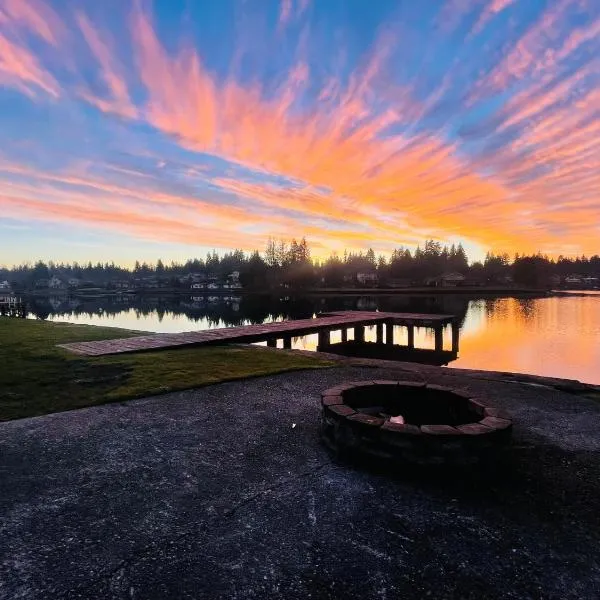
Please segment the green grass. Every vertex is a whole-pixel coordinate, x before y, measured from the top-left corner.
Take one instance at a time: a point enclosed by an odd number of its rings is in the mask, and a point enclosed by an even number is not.
[[[84,357],[72,354],[55,346],[61,343],[97,340],[133,336],[141,333],[121,329],[8,318],[0,318],[0,421],[33,416],[196,387],[224,381],[299,369],[328,367],[333,364],[316,358],[284,352],[277,352],[259,347],[210,347],[186,348],[100,357]]]

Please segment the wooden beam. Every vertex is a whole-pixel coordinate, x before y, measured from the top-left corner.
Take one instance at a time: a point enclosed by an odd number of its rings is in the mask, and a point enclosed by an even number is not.
[[[453,321],[452,326],[452,352],[458,355],[459,349],[460,326],[457,321]]]
[[[392,323],[388,322],[386,324],[386,344],[393,345],[393,342],[394,326]]]
[[[328,330],[322,330],[318,332],[318,347],[321,348],[325,348],[329,346],[330,344],[330,331]]]
[[[407,326],[408,338],[408,347],[414,349],[415,345],[414,338],[415,329],[413,325],[409,325]]]
[[[435,352],[439,352],[443,350],[443,328],[441,327],[436,327],[434,331],[435,331]]]
[[[363,325],[355,325],[354,330],[354,337],[355,341],[362,342],[366,341],[365,340],[365,326]]]

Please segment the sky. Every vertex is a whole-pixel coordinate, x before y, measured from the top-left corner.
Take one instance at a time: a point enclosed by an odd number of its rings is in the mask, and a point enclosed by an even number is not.
[[[591,0],[102,0],[0,0],[0,264],[9,265],[39,259],[63,261],[112,261],[130,266],[135,260],[183,260],[212,251],[264,249],[267,238],[307,238],[315,256],[371,247],[384,254],[399,246],[413,248],[427,239],[463,244],[472,260],[480,259],[486,251],[575,255],[600,253],[600,1]]]

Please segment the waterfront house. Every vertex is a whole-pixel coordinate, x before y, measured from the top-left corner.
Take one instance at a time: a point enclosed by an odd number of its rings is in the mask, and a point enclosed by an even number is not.
[[[428,278],[425,282],[427,286],[442,287],[455,287],[465,284],[466,277],[460,273],[456,272],[449,272],[436,277]]]
[[[0,290],[3,291],[10,291],[11,289],[10,283],[9,282],[5,280],[6,281],[0,281]]]
[[[574,285],[577,286],[581,286],[583,283],[583,277],[580,275],[576,274],[573,274],[566,276],[564,280],[565,285],[570,286]]]
[[[357,282],[362,285],[377,285],[379,279],[377,273],[367,272],[359,272],[356,276]]]
[[[59,278],[56,276],[52,276],[48,281],[48,287],[52,289],[58,290],[59,289],[65,289],[66,287],[65,283]]]
[[[82,283],[81,280],[80,280],[76,278],[69,278],[67,283],[70,288],[76,288],[80,287]]]

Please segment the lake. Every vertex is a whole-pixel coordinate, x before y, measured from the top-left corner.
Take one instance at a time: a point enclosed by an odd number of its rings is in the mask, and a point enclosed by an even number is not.
[[[79,297],[38,297],[30,300],[32,313],[36,316],[52,320],[108,326],[156,332],[175,332],[223,327],[295,318],[308,318],[319,312],[335,310],[375,310],[455,314],[459,317],[461,325],[459,358],[450,364],[455,367],[521,372],[600,383],[600,292],[537,298],[469,298],[460,294],[432,295],[292,297],[274,298],[265,296],[245,295],[237,297],[195,296],[161,297],[110,296],[86,299]],[[433,332],[425,329],[416,329],[415,346],[423,348],[434,348]],[[318,336],[311,335],[293,340],[293,348],[315,350]],[[406,343],[406,331],[398,326],[393,334],[395,343]],[[375,340],[375,330],[371,327],[366,336],[367,340]],[[450,335],[446,335],[446,345],[450,343]]]

